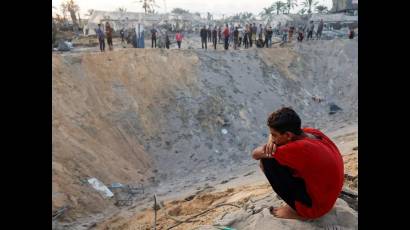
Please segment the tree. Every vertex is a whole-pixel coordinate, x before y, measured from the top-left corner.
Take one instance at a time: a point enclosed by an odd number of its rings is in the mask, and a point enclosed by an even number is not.
[[[296,0],[287,0],[287,4],[288,14],[289,14],[291,9],[292,9],[296,6],[297,6]]]
[[[259,13],[259,17],[260,16],[264,19],[269,18],[272,13],[274,10],[273,6],[269,6],[271,7],[263,8],[263,10]]]
[[[322,5],[317,5],[319,6],[315,6],[317,7],[315,8],[317,12],[318,13],[323,14],[321,13],[325,13],[329,10],[328,9],[326,6]]]
[[[276,11],[277,13],[278,16],[281,11],[283,13],[287,6],[287,4],[281,1],[276,1],[278,2],[274,2],[271,7],[272,7],[273,11]]]
[[[303,8],[299,10],[298,14],[303,15],[305,14],[307,10],[304,8]]]
[[[171,13],[178,14],[185,14],[190,12],[187,10],[185,10],[181,8],[174,8],[171,12]]]
[[[207,19],[208,21],[212,20],[213,16],[213,15],[208,12],[207,13]]]
[[[312,12],[312,6],[315,6],[319,3],[315,0],[304,0],[306,1],[302,2],[302,5],[305,6],[303,7],[307,9],[308,14],[311,14]]]
[[[61,7],[65,18],[65,13],[68,12],[69,12],[73,23],[73,28],[76,32],[78,29],[78,25],[76,15],[77,11],[78,13],[80,9],[79,6],[73,1],[75,0],[67,0],[61,4]]]
[[[155,0],[140,0],[137,2],[142,3],[142,8],[143,8],[145,13],[155,13],[154,7],[158,7],[160,6],[156,5]]]
[[[94,9],[88,9],[87,12],[89,13],[86,15],[90,17],[94,12]]]
[[[125,13],[127,10],[127,9],[123,7],[120,7],[116,10],[121,13]]]

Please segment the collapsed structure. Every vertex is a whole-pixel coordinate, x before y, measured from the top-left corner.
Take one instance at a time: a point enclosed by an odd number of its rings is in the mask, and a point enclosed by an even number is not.
[[[135,28],[137,24],[142,24],[148,28],[155,26],[165,26],[169,28],[169,30],[174,31],[180,29],[187,31],[192,30],[195,26],[207,22],[202,19],[198,15],[189,13],[183,14],[174,14],[170,13],[164,14],[148,14],[136,12],[124,12],[116,11],[112,12],[106,11],[94,11],[90,17],[87,24],[84,29],[84,35],[94,35],[96,31],[94,30],[98,28],[98,24],[102,23],[109,22],[112,27],[114,31],[118,31],[122,29],[128,29]]]

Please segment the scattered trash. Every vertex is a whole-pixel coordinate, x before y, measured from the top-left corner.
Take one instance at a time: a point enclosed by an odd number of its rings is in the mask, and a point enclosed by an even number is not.
[[[60,51],[70,51],[73,47],[73,46],[71,42],[61,40],[58,44],[58,46],[57,50]]]
[[[337,112],[342,110],[340,107],[333,103],[331,103],[330,106],[330,110],[329,115],[332,115],[336,113]]]
[[[228,133],[229,132],[225,129],[222,129],[221,131],[223,135],[224,133],[224,135]]]
[[[96,190],[102,193],[104,196],[109,198],[114,196],[114,195],[102,182],[95,178],[90,178],[89,180],[88,178],[88,183]]]
[[[68,210],[68,206],[63,206],[63,207],[57,210],[57,211],[52,214],[52,219],[54,220],[56,219],[62,215]]]
[[[111,188],[122,188],[125,186],[120,183],[114,182],[116,183],[112,183],[111,186]]]

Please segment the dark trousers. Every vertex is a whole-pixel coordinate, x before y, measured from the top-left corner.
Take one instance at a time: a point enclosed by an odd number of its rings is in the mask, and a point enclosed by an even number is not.
[[[250,37],[249,42],[249,46],[252,47],[253,41],[252,42],[252,37]]]
[[[213,37],[213,44],[215,51],[216,49],[217,41],[217,37]]]
[[[283,165],[279,164],[276,159],[272,158],[264,158],[260,160],[260,161],[263,166],[264,172],[270,184],[275,192],[291,207],[296,211],[295,204],[296,200],[304,204],[309,207],[312,207],[312,202],[306,190],[306,187],[303,179],[295,177],[293,175],[292,169]]]
[[[313,31],[309,31],[308,33],[307,40],[308,40],[310,39],[308,38],[313,39],[312,35],[313,37]]]
[[[205,49],[207,49],[207,38],[205,37],[206,38],[201,38],[202,50],[204,47],[205,44]]]
[[[103,39],[99,39],[100,52],[101,51],[105,51],[105,40]]]
[[[107,43],[110,47],[113,46],[112,39],[112,37],[107,37]]]
[[[156,47],[156,37],[152,37],[151,41],[152,39],[152,48],[154,48],[154,43],[155,45],[155,49]]]
[[[225,50],[228,50],[229,44],[229,37],[226,37],[224,40],[224,46]]]
[[[177,41],[178,46],[179,50],[181,46],[181,41]]]
[[[320,31],[318,30],[316,34],[316,38],[317,40],[321,39],[322,31]]]

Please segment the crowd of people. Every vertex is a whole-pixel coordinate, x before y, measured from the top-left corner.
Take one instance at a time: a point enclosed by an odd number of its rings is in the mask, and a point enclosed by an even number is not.
[[[199,35],[201,39],[201,48],[207,50],[208,46],[207,42],[212,42],[212,46],[216,51],[218,42],[220,45],[222,39],[224,49],[227,50],[231,47],[235,50],[242,47],[247,49],[255,45],[256,47],[261,48],[265,47],[269,48],[272,47],[272,39],[274,34],[281,39],[280,44],[292,42],[295,34],[297,42],[302,42],[306,36],[306,40],[320,40],[322,37],[322,33],[325,25],[322,18],[317,25],[315,31],[315,25],[313,21],[311,21],[307,24],[301,24],[296,27],[293,23],[286,23],[283,27],[280,22],[279,22],[274,29],[269,25],[264,26],[260,23],[258,27],[256,23],[252,23],[243,25],[230,26],[226,23],[224,27],[220,26],[208,27],[204,25],[199,31]],[[110,50],[113,50],[112,36],[113,30],[109,23],[106,21],[105,28],[105,32],[101,29],[102,25],[100,23],[96,32],[99,42],[100,50],[105,52],[105,40],[106,38]],[[156,48],[158,39],[158,30],[154,27],[150,30],[151,36],[151,48]],[[179,50],[180,48],[184,37],[182,31],[177,31],[175,35],[175,40]],[[164,37],[164,43],[165,48],[169,49],[171,42],[168,32],[165,32]],[[122,29],[120,32],[121,38],[121,42],[124,43],[128,36],[126,30]],[[352,39],[355,37],[354,30],[350,27],[348,37]]]

